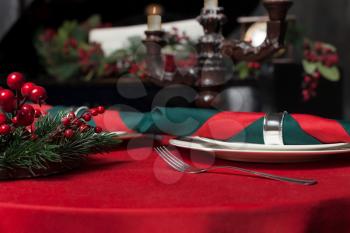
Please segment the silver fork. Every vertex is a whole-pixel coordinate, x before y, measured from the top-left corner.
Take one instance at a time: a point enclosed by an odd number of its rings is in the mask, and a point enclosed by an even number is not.
[[[269,179],[274,180],[292,183],[303,185],[312,185],[317,184],[317,180],[307,179],[298,179],[269,174],[267,173],[259,172],[238,167],[232,166],[216,166],[204,169],[194,167],[186,163],[180,159],[171,152],[164,146],[160,146],[155,148],[155,150],[164,161],[170,166],[179,172],[195,174],[204,173],[213,170],[220,169],[224,168],[231,169],[245,173]]]

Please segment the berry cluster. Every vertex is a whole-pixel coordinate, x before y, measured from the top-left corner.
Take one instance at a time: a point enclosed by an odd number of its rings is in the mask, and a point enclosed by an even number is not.
[[[312,98],[317,96],[317,89],[319,85],[319,81],[321,77],[321,74],[317,71],[311,75],[305,75],[302,86],[302,93],[303,101],[306,102],[310,100]]]
[[[258,62],[249,62],[247,65],[249,69],[258,70],[262,69],[261,68],[261,64]]]
[[[312,62],[320,62],[324,65],[328,67],[336,66],[339,62],[339,57],[337,53],[336,54],[336,50],[328,45],[321,42],[315,42],[313,45],[311,42],[307,41],[304,44],[304,57],[307,61]]]
[[[77,76],[77,71],[84,79],[89,80],[92,78],[105,78],[118,76],[119,72],[116,62],[115,55],[106,56],[103,51],[101,45],[97,43],[88,43],[87,38],[91,29],[96,28],[102,28],[111,24],[101,24],[99,17],[93,17],[80,24],[74,21],[67,23],[71,26],[66,28],[67,24],[66,22],[58,29],[54,29],[48,28],[38,35],[36,44],[36,48],[43,61],[48,73],[55,78],[65,81],[69,78],[73,78]],[[68,65],[71,69],[57,69],[57,67],[63,66]],[[61,36],[63,33],[65,36]]]
[[[10,89],[5,89],[0,86],[0,106],[2,110],[2,113],[0,113],[0,135],[7,135],[12,132],[13,128],[31,126],[36,118],[39,118],[42,114],[40,110],[35,108],[25,102],[29,100],[33,102],[40,105],[47,99],[47,94],[46,90],[42,87],[30,82],[26,82],[22,73],[15,72],[8,75],[7,80],[7,84]]]
[[[71,112],[66,116],[61,119],[61,122],[63,126],[61,130],[59,130],[59,132],[63,132],[64,137],[66,138],[70,138],[74,136],[75,132],[85,132],[92,127],[88,125],[89,120],[90,122],[92,118],[92,116],[96,116],[105,112],[105,108],[102,106],[100,106],[95,108],[90,109],[82,114],[80,117],[76,116],[74,112]],[[102,132],[102,128],[98,126],[97,125],[94,129],[95,133],[100,133]]]
[[[10,89],[5,89],[0,86],[0,106],[2,110],[0,114],[0,136],[8,135],[13,132],[13,130],[19,127],[23,127],[23,129],[31,134],[31,139],[34,140],[37,138],[33,125],[35,119],[40,117],[44,114],[38,109],[36,109],[31,105],[27,103],[28,100],[36,104],[42,105],[47,98],[47,91],[42,87],[30,82],[25,82],[24,75],[18,72],[14,72],[7,76],[7,84]],[[61,119],[61,124],[51,136],[55,138],[59,137],[72,138],[77,131],[81,133],[86,131],[91,128],[87,123],[95,116],[105,113],[105,109],[102,105],[88,110],[78,117],[72,111],[66,116]],[[101,133],[103,128],[96,126],[94,129],[95,133]]]
[[[249,73],[246,75],[248,75],[252,78],[257,79],[259,78],[261,72],[262,64],[258,62],[254,61],[250,62],[249,61],[246,65],[248,69]]]
[[[129,72],[130,74],[138,76],[141,79],[145,79],[146,77],[145,65],[147,65],[143,62],[141,62],[137,64],[132,62],[133,61],[127,61],[127,65],[128,63],[130,66],[128,70],[128,74]]]
[[[304,44],[304,60],[309,64],[313,64],[316,68],[312,72],[307,73],[304,77],[302,85],[302,97],[304,102],[306,102],[317,96],[317,89],[319,86],[319,82],[322,75],[319,69],[320,66],[330,68],[338,65],[339,61],[339,57],[335,48],[327,44],[321,42],[317,42],[305,41]]]

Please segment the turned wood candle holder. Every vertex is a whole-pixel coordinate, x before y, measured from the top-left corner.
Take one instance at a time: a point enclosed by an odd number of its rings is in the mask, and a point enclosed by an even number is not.
[[[224,65],[224,56],[230,57],[233,62],[244,61],[260,61],[269,58],[284,46],[284,40],[287,27],[286,16],[292,4],[292,0],[265,0],[263,3],[269,14],[269,20],[267,23],[267,36],[265,40],[259,47],[255,47],[246,42],[237,40],[225,40],[222,34],[222,26],[227,20],[222,7],[210,9],[202,9],[201,13],[197,20],[203,26],[204,34],[199,40],[197,45],[198,59],[197,65],[186,70],[170,72],[165,72],[162,57],[162,47],[166,46],[165,32],[161,31],[145,31],[146,37],[144,41],[147,55],[146,60],[147,78],[158,85],[163,86],[174,84],[184,84],[192,86],[198,90],[198,95],[196,98],[196,105],[199,107],[209,108],[214,106],[218,100],[218,94],[225,86],[225,76],[228,71]]]

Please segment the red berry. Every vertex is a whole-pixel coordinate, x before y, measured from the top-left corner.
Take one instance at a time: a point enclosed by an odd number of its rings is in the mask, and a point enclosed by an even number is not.
[[[99,114],[103,114],[105,112],[105,108],[103,106],[99,106],[96,108]]]
[[[7,85],[13,90],[17,90],[21,89],[21,88],[25,82],[25,79],[22,73],[16,72],[15,72],[8,75],[7,80]]]
[[[23,110],[19,110],[17,114],[17,124],[21,126],[27,126],[31,125],[34,121],[34,114],[31,114],[30,112]]]
[[[79,127],[85,123],[80,120],[76,120],[72,123],[76,126]]]
[[[25,97],[29,97],[33,89],[36,85],[35,84],[31,82],[28,82],[24,84],[21,89],[21,94]]]
[[[85,113],[82,117],[86,122],[87,120],[87,122],[91,120],[91,118],[92,118],[90,113]]]
[[[303,100],[306,101],[310,100],[310,94],[308,90],[303,90],[302,95],[303,93]]]
[[[89,126],[84,124],[80,126],[79,129],[80,132],[86,132],[89,128]]]
[[[34,111],[34,115],[36,119],[37,118],[41,117],[42,114],[40,110],[39,109],[35,109]]]
[[[76,118],[76,116],[74,112],[70,112],[67,116],[68,119],[72,120]]]
[[[21,108],[21,110],[25,111],[26,112],[30,115],[34,115],[35,114],[35,110],[31,105],[27,104],[23,104]]]
[[[132,64],[130,68],[129,69],[129,73],[134,74],[136,74],[139,70],[139,68],[137,64]]]
[[[67,129],[66,131],[65,129],[64,135],[66,138],[70,138],[74,135],[74,131],[71,129]]]
[[[307,83],[311,82],[311,77],[306,75],[304,78],[304,82]]]
[[[101,133],[102,132],[102,128],[97,126],[97,127],[94,128],[95,133]]]
[[[258,69],[257,70],[261,68],[261,64],[257,62],[255,62],[254,65],[254,69]]]
[[[5,114],[1,113],[0,114],[0,125],[5,124],[7,122],[7,118]]]
[[[320,59],[315,53],[311,52],[309,52],[307,57],[306,55],[306,59],[311,62],[315,62],[319,60]]]
[[[2,124],[0,127],[0,135],[7,135],[11,132],[11,128],[10,126],[6,124]]]
[[[12,91],[5,89],[0,91],[0,105],[4,106],[5,105],[13,104],[13,103],[15,99],[15,97]]]
[[[330,64],[335,65],[339,63],[339,58],[337,54],[331,54],[333,55],[329,55],[328,58],[329,63],[332,63]]]
[[[14,125],[18,125],[18,118],[16,116],[11,119],[11,120]]]
[[[100,113],[99,112],[98,110],[94,108],[95,109],[90,109],[90,112],[92,116],[96,116]]]
[[[69,126],[70,124],[70,119],[67,117],[63,117],[61,120],[62,124],[65,126]]]
[[[253,62],[249,62],[247,65],[249,69],[253,69],[254,67],[254,66]]]
[[[30,95],[30,100],[31,100],[35,103],[41,103],[41,102],[46,100],[47,99],[47,95],[46,91],[43,87],[37,86],[33,88]]]
[[[318,85],[318,83],[316,82],[314,82],[312,83],[310,88],[312,89],[310,90],[314,90],[317,89]]]
[[[36,140],[38,137],[38,135],[34,134],[32,134],[31,137],[32,140]]]
[[[317,79],[320,79],[321,77],[321,73],[317,71],[312,75]]]

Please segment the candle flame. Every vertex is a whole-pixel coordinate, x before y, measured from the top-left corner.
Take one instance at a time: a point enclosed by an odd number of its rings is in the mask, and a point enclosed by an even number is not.
[[[146,11],[147,15],[161,15],[162,11],[162,7],[160,5],[154,4],[150,4],[152,5],[147,6]]]
[[[158,8],[154,7],[152,9],[152,14],[156,14],[158,10],[156,9]]]

